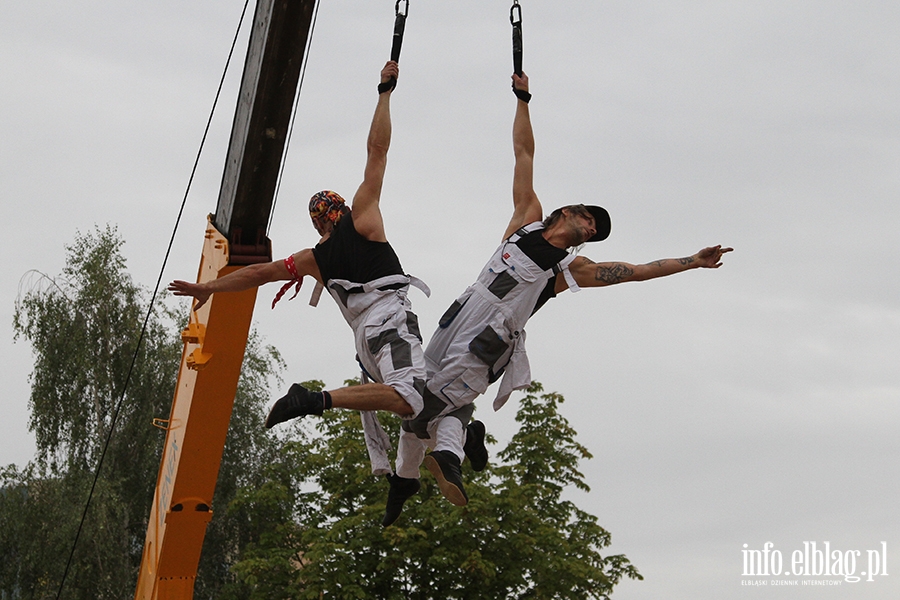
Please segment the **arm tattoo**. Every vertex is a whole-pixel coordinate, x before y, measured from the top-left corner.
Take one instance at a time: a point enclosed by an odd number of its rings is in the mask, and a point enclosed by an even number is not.
[[[646,266],[652,266],[661,267],[665,264],[673,260],[682,266],[690,264],[695,261],[693,257],[684,257],[686,258],[672,259],[664,259],[653,261],[649,263],[646,263]]]
[[[620,282],[629,277],[634,273],[633,269],[629,268],[622,264],[618,263],[615,263],[610,266],[598,266],[598,267],[595,273],[595,280],[610,284],[614,284]]]

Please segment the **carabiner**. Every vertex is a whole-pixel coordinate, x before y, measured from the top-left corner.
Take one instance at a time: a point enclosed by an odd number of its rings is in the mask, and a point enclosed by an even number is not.
[[[510,10],[510,21],[513,26],[521,26],[522,21],[521,8],[517,0],[513,0],[513,4]]]
[[[408,0],[397,0],[395,7],[395,15],[405,17],[408,15]],[[402,1],[404,4],[404,9],[402,13],[400,11],[400,5]]]

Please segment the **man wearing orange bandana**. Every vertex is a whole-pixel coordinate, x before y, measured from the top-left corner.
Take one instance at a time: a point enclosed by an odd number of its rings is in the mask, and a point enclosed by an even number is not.
[[[273,301],[273,306],[292,285],[298,292],[304,277],[309,276],[325,287],[334,298],[354,332],[356,349],[364,378],[372,383],[321,392],[313,392],[295,383],[272,407],[266,421],[267,428],[297,417],[313,414],[319,415],[328,408],[345,408],[363,411],[388,410],[407,418],[413,417],[422,409],[425,380],[424,358],[417,318],[406,295],[411,284],[430,294],[429,289],[421,281],[404,273],[397,255],[387,240],[379,204],[391,136],[390,99],[399,70],[397,62],[389,61],[382,70],[378,101],[367,141],[367,160],[363,179],[349,207],[339,194],[323,190],[312,197],[309,207],[312,223],[322,238],[315,247],[302,250],[282,260],[248,266],[216,280],[204,284],[173,281],[168,288],[176,295],[196,297],[196,310],[214,293],[244,290],[271,282],[287,281]],[[392,474],[384,450],[391,444],[371,412],[363,412],[367,444],[376,474]]]

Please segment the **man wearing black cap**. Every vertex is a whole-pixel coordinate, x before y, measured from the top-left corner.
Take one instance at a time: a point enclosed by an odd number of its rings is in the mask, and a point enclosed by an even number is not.
[[[474,283],[454,302],[442,318],[425,351],[427,378],[423,409],[414,419],[404,421],[385,519],[387,525],[399,516],[404,501],[418,491],[419,466],[423,461],[436,478],[443,494],[456,506],[468,503],[460,475],[460,464],[465,452],[466,428],[473,411],[472,402],[494,382],[502,379],[493,407],[498,411],[514,390],[523,389],[532,383],[524,346],[526,322],[545,302],[562,291],[663,277],[694,268],[719,268],[722,255],[733,249],[711,246],[690,257],[658,260],[641,266],[620,262],[596,263],[567,250],[608,238],[611,226],[608,211],[598,206],[572,205],[557,209],[544,219],[542,206],[533,188],[534,140],[528,106],[528,77],[513,75],[513,90],[518,99],[513,128],[515,163],[513,186],[514,212],[499,246]],[[426,445],[434,450],[425,457]]]

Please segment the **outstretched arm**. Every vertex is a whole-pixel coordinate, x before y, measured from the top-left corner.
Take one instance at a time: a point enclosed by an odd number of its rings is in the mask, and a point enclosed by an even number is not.
[[[513,146],[515,157],[515,165],[513,183],[513,197],[514,209],[512,217],[503,237],[504,240],[521,227],[535,221],[541,220],[543,216],[541,204],[533,188],[533,166],[535,145],[528,103],[518,97],[513,127]],[[524,74],[520,77],[514,73],[512,77],[514,88],[528,92],[528,76]]]
[[[284,259],[272,262],[249,265],[222,277],[205,283],[193,283],[177,280],[169,284],[168,290],[177,296],[192,296],[198,301],[192,310],[197,310],[203,306],[213,293],[242,291],[254,288],[270,282],[290,280],[294,278],[285,265]],[[311,249],[305,249],[293,255],[294,262],[298,275],[302,278],[308,275],[320,281],[322,280]]]
[[[386,238],[382,216],[379,204],[391,138],[390,98],[392,90],[379,94],[378,101],[367,141],[367,161],[364,174],[364,179],[354,196],[351,209],[355,228],[360,235],[371,241],[386,242]],[[387,82],[390,78],[399,76],[399,68],[397,62],[389,61],[381,71],[381,83]]]
[[[579,287],[598,287],[633,281],[642,281],[666,276],[697,268],[717,268],[722,265],[721,258],[726,253],[734,250],[730,248],[723,248],[718,245],[705,248],[692,256],[674,259],[663,259],[640,265],[634,265],[622,262],[611,262],[595,263],[586,257],[580,256],[571,264],[570,271]],[[556,289],[557,293],[568,288],[561,274],[557,276]]]

